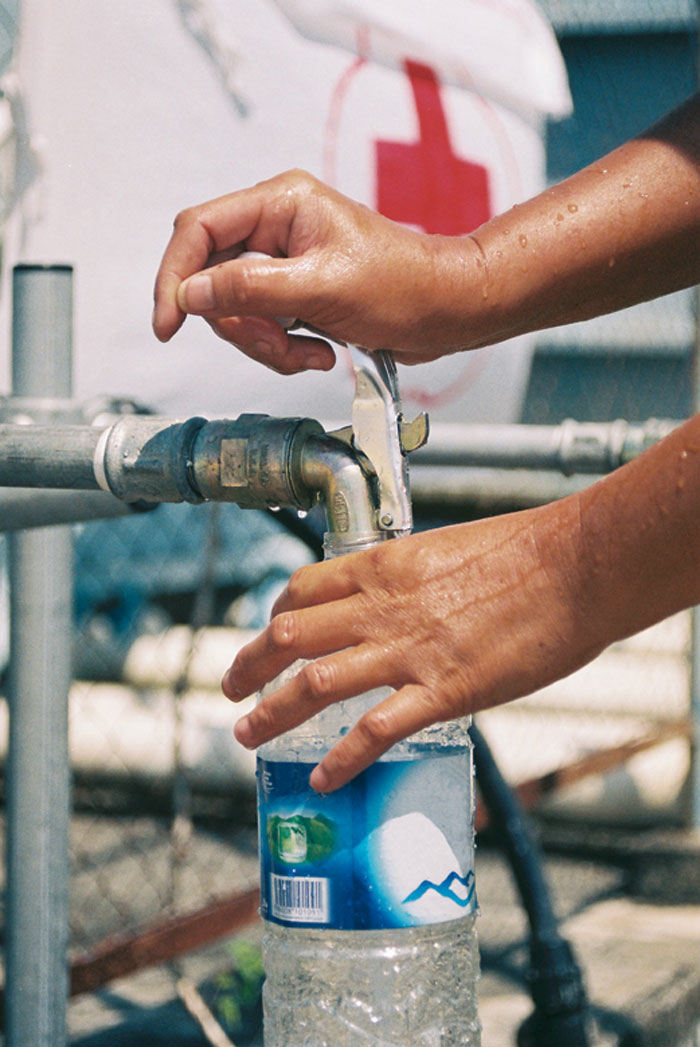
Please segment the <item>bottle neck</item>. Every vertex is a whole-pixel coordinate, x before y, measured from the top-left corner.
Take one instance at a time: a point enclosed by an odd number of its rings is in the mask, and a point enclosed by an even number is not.
[[[327,532],[324,536],[324,560],[329,560],[350,553],[368,549],[380,544],[394,536],[390,533],[381,531],[363,532]]]

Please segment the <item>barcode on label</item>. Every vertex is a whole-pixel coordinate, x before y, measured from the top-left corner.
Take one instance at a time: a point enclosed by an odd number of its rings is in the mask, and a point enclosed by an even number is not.
[[[329,891],[329,880],[325,878],[295,877],[284,877],[271,873],[271,908],[273,917],[290,921],[326,923],[330,918]]]

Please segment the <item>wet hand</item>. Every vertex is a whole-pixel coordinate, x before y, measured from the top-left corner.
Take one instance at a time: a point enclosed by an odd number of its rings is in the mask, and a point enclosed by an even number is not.
[[[261,688],[299,658],[311,660],[293,679],[268,695],[235,727],[238,740],[251,749],[293,728],[333,702],[387,685],[394,693],[362,716],[314,770],[310,784],[319,791],[332,791],[348,781],[398,741],[431,724],[467,714],[523,695],[568,673],[597,653],[603,644],[590,633],[582,607],[580,579],[575,568],[576,510],[571,498],[551,506],[486,521],[450,527],[384,543],[371,549],[297,571],[275,606],[269,627],[241,651],[223,680],[224,694],[236,701]]]
[[[457,348],[460,333],[448,305],[456,274],[462,275],[475,246],[467,240],[425,236],[405,228],[342,196],[304,172],[289,172],[258,185],[183,211],[177,218],[156,279],[153,328],[160,341],[170,340],[189,313],[204,317],[219,336],[277,372],[289,374],[306,369],[330,370],[336,357],[328,342],[307,333],[288,333],[275,317],[295,317],[307,328],[325,333],[331,338],[372,349],[392,347],[399,362],[421,363]],[[238,257],[251,251],[271,256],[267,259]]]

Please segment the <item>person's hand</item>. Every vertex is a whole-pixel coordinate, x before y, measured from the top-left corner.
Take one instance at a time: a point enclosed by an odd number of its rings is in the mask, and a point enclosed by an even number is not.
[[[395,223],[332,190],[306,173],[295,171],[181,212],[176,219],[174,232],[164,254],[155,285],[154,331],[162,342],[171,338],[189,313],[204,317],[218,335],[277,372],[289,374],[311,368],[326,370],[334,366],[334,351],[322,338],[287,332],[275,317],[295,318],[306,327],[338,340],[371,349],[392,348],[399,363],[420,363],[456,349],[462,333],[448,303],[456,278],[472,273],[475,287],[481,279],[478,249],[469,240],[422,235]],[[247,251],[269,254],[269,259],[237,257]]]
[[[391,349],[400,363],[421,363],[461,349],[475,349],[532,331],[592,317],[697,283],[700,278],[700,93],[654,127],[573,176],[492,219],[466,236],[425,235],[397,224],[339,194],[304,172],[294,171],[181,212],[157,274],[153,324],[156,337],[167,342],[190,313],[205,317],[218,335],[276,371],[289,374],[309,368],[327,370],[334,365],[334,351],[322,338],[288,333],[275,318],[295,318],[312,331],[368,349]],[[272,256],[270,260],[238,258],[250,250]]]
[[[398,741],[427,726],[522,696],[574,670],[602,650],[603,642],[593,631],[600,617],[586,612],[587,571],[582,577],[578,565],[578,514],[574,497],[546,507],[484,521],[445,528],[387,542],[372,549],[300,569],[274,607],[270,626],[240,652],[223,680],[224,694],[236,701],[261,688],[297,659],[312,659],[293,680],[272,693],[236,725],[236,738],[247,747],[255,747],[294,727],[332,703],[381,686],[392,686],[394,693],[360,718],[354,728],[335,745],[312,774],[311,785],[322,793],[337,789]]]

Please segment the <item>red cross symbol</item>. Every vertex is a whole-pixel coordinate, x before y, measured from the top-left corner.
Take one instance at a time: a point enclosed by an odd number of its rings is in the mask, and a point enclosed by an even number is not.
[[[415,101],[420,133],[419,141],[411,144],[383,141],[375,142],[377,178],[377,210],[391,219],[420,227],[426,232],[453,235],[467,234],[491,216],[488,173],[483,166],[457,157],[453,151],[437,78],[430,67],[407,60],[405,66]]]

